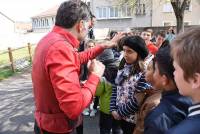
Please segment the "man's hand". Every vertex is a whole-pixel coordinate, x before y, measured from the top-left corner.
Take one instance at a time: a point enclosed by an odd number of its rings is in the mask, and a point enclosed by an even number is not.
[[[112,113],[111,113],[115,120],[121,120],[121,118],[119,114],[118,115],[117,111],[112,111]]]
[[[93,59],[93,60],[88,62],[88,67],[89,73],[93,73],[98,76],[101,77],[103,75],[105,68],[105,67],[101,62],[96,60],[97,59]]]
[[[125,36],[125,33],[119,32],[121,33],[114,34],[116,35],[112,38],[113,39],[102,44],[99,44],[105,48],[109,48],[116,47],[118,42],[121,38]]]

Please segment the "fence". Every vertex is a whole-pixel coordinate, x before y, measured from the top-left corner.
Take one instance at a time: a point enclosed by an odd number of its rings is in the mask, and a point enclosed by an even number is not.
[[[33,52],[35,47],[35,45],[30,45],[32,44],[28,43],[27,46],[18,48],[17,49],[13,49],[9,47],[8,50],[0,53],[0,68],[1,70],[5,69],[9,69],[8,68],[12,70],[12,72],[16,72],[16,70],[20,70],[25,68],[29,66],[32,61]]]

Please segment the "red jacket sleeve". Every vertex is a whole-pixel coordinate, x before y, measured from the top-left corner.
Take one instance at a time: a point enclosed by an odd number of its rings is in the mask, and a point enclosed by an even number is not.
[[[103,52],[104,48],[98,45],[97,46],[91,49],[89,49],[85,51],[79,53],[80,61],[81,64],[86,63],[89,61],[87,60],[93,59],[101,53]]]
[[[73,51],[73,49],[69,47],[64,44],[60,43],[60,44],[56,46],[60,46],[59,47],[51,46],[45,61],[46,71],[47,71],[54,89],[56,97],[59,103],[61,110],[66,114],[68,118],[72,119],[76,119],[87,106],[88,106],[92,99],[99,81],[99,77],[93,74],[90,75],[87,82],[81,87],[79,80],[79,76],[80,64],[78,54],[77,52]]]

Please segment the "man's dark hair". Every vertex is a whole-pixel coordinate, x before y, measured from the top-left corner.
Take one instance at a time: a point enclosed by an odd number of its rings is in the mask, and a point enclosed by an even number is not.
[[[168,79],[170,79],[174,81],[174,77],[173,73],[175,69],[174,70],[173,64],[173,60],[170,54],[170,45],[166,45],[166,46],[161,47],[158,52],[157,52],[153,62],[154,68],[155,70],[155,63],[157,63],[159,71],[160,74],[162,75],[166,75]]]
[[[90,19],[92,14],[88,6],[84,2],[75,0],[71,0],[69,1],[63,2],[60,6],[57,11],[56,18],[56,20],[55,25],[58,26],[65,28],[72,28],[78,21],[83,20],[88,20]]]

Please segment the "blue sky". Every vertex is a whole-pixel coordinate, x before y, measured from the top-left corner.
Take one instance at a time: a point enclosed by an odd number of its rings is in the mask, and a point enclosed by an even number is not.
[[[30,21],[30,17],[34,16],[42,12],[43,11],[47,10],[49,8],[53,7],[54,5],[58,5],[64,1],[66,0],[0,0],[0,11],[15,21]]]

